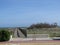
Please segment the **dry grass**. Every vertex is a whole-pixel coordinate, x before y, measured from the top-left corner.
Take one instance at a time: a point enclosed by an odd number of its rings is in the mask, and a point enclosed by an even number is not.
[[[56,43],[58,42],[54,43],[14,43],[16,44],[13,43],[1,44],[0,45],[60,45],[60,43]]]
[[[56,42],[56,43],[51,42],[53,43],[22,43],[19,45],[60,45],[60,43]]]
[[[39,41],[41,42],[37,41],[39,42],[32,42],[24,43],[20,43],[20,45],[60,45],[60,41]]]

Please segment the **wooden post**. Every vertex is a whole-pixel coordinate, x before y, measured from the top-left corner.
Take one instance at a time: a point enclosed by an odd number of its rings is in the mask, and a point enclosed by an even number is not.
[[[10,41],[12,41],[12,35],[10,35]]]

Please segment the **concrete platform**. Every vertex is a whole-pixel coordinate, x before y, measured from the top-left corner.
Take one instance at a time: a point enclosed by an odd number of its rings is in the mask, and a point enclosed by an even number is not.
[[[53,40],[50,38],[13,38],[9,40],[12,41],[27,41],[38,40]]]

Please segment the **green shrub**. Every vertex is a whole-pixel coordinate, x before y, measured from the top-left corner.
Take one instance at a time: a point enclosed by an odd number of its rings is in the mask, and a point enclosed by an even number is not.
[[[0,30],[0,42],[7,41],[10,39],[10,32],[6,30]]]

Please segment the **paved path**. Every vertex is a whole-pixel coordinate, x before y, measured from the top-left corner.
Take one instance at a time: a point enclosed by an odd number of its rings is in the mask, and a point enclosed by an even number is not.
[[[31,41],[12,41],[4,42],[0,42],[0,45],[60,45],[60,40],[33,40]]]

